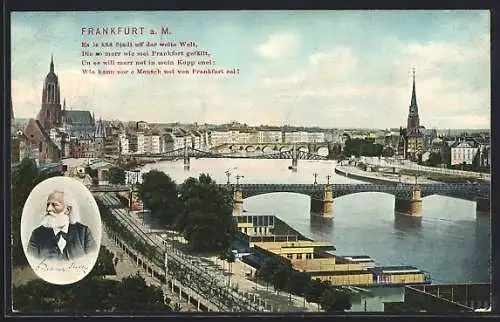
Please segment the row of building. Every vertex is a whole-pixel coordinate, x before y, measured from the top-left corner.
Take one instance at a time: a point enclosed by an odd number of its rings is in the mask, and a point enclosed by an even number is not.
[[[26,157],[34,159],[40,163],[49,163],[64,158],[96,158],[108,155],[156,154],[181,149],[187,146],[200,150],[208,150],[223,144],[240,143],[269,143],[272,139],[277,143],[290,142],[287,138],[294,138],[294,142],[317,142],[321,138],[325,139],[327,133],[309,132],[284,132],[277,130],[266,131],[262,130],[256,131],[259,137],[258,141],[236,140],[238,134],[247,132],[236,130],[185,130],[181,128],[171,128],[159,130],[150,129],[145,122],[137,122],[134,127],[127,127],[117,122],[105,122],[101,120],[96,121],[94,116],[87,111],[68,111],[64,108],[64,114],[73,117],[58,127],[53,127],[47,132],[43,127],[40,121],[32,119],[26,124],[18,124],[17,129],[13,121],[14,127],[12,145],[12,159],[14,164]],[[441,163],[447,165],[458,165],[463,164],[489,167],[491,163],[491,146],[489,137],[480,136],[451,138],[445,137],[437,137],[433,131],[428,131],[421,141],[422,161],[426,161],[434,153],[440,154]],[[377,133],[361,134],[357,135],[341,134],[336,136],[336,140],[342,147],[347,139],[364,138],[372,139],[376,143],[391,148],[397,153],[402,138],[397,133],[388,131],[381,131]],[[308,137],[303,133],[308,133]]]
[[[178,126],[162,127],[142,121],[128,124],[98,120],[90,111],[66,106],[66,99],[61,105],[59,80],[55,72],[53,59],[51,59],[49,72],[45,78],[42,95],[42,104],[36,119],[32,119],[25,123],[16,123],[11,102],[12,163],[17,163],[25,157],[30,157],[40,163],[48,163],[65,158],[96,158],[107,155],[156,154],[181,149],[186,146],[200,150],[207,150],[230,144],[261,144],[318,143],[325,142],[338,143],[343,148],[346,140],[358,138],[363,139],[371,139],[376,143],[392,149],[396,156],[407,159],[426,159],[432,153],[440,153],[443,164],[453,165],[460,164],[476,164],[482,167],[490,166],[491,154],[489,139],[482,137],[466,137],[460,138],[438,137],[436,129],[427,129],[420,125],[415,87],[415,75],[413,75],[413,89],[406,128],[368,131],[344,130],[331,130],[268,126],[251,127],[237,122],[224,126],[196,126],[191,128]]]

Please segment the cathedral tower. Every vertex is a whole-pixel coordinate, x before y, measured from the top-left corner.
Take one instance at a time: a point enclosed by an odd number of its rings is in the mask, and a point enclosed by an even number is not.
[[[54,71],[54,66],[53,57],[51,57],[50,68],[49,72],[46,77],[45,80],[42,93],[42,105],[37,118],[47,132],[52,128],[57,127],[61,125],[62,114],[60,100],[60,89],[57,76]]]

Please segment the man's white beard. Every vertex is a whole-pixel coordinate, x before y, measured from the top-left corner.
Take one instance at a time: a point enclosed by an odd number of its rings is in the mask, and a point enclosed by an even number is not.
[[[50,228],[54,228],[63,227],[69,224],[70,220],[68,215],[64,214],[64,212],[60,213],[57,213],[49,212],[43,217],[42,221],[42,225],[45,227]]]

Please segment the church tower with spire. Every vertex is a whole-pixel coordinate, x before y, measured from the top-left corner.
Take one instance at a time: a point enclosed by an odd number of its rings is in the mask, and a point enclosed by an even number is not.
[[[102,118],[100,118],[96,125],[96,129],[94,135],[94,145],[95,153],[97,157],[104,155],[104,149],[106,134],[105,128],[103,123]]]
[[[57,75],[55,74],[54,67],[53,56],[51,56],[50,68],[48,73],[45,79],[42,94],[42,105],[37,117],[37,119],[41,124],[44,129],[48,132],[52,128],[61,126],[62,113],[61,109],[60,96],[60,89]]]
[[[411,100],[409,108],[409,111],[407,123],[407,128],[408,134],[409,136],[413,136],[415,137],[420,136],[420,123],[418,109],[416,94],[415,81],[415,69],[413,69],[413,82]]]
[[[423,138],[422,126],[420,126],[420,122],[417,101],[415,79],[415,68],[413,68],[412,75],[412,91],[407,122],[407,126],[404,132],[404,136],[405,148],[404,154],[405,158],[416,160],[420,158],[422,154]]]

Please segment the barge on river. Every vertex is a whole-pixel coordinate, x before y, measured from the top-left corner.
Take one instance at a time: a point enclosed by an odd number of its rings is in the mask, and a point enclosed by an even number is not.
[[[429,274],[413,266],[376,266],[375,262],[371,257],[363,255],[339,256],[333,253],[335,246],[329,242],[315,241],[304,236],[275,216],[268,214],[251,214],[247,212],[242,215],[235,215],[234,218],[238,228],[237,240],[234,244],[235,252],[246,254],[240,259],[258,270],[269,256],[279,256],[287,259],[295,270],[308,273],[311,278],[329,282],[334,285],[374,286],[379,285],[392,285],[396,286],[418,284],[427,284],[431,282]]]

